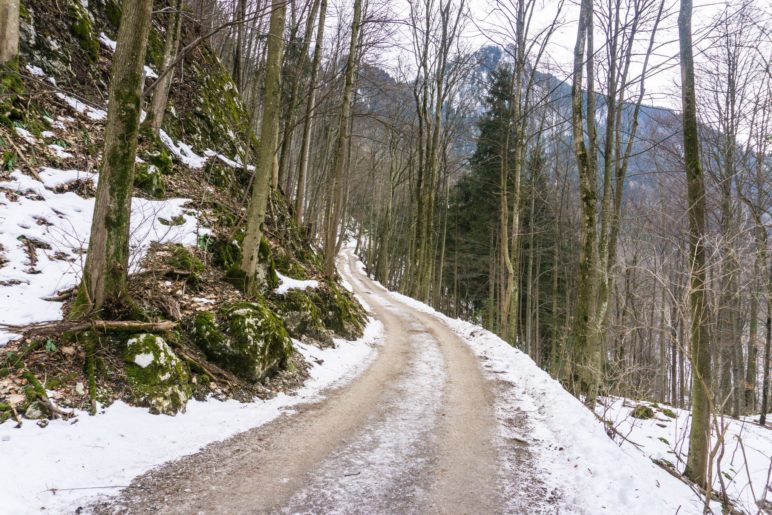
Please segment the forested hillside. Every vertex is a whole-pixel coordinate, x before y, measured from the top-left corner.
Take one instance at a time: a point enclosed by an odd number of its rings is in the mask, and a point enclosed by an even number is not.
[[[294,350],[290,337],[328,347],[334,335],[352,339],[361,334],[364,318],[361,306],[330,276],[323,278],[321,257],[300,228],[290,205],[279,189],[268,200],[263,236],[259,241],[258,288],[246,297],[238,267],[246,231],[245,215],[252,164],[258,141],[250,125],[250,114],[234,80],[201,34],[202,27],[178,13],[158,14],[148,32],[143,96],[149,105],[141,111],[134,173],[121,177],[132,195],[128,245],[122,266],[133,272],[124,286],[111,285],[94,321],[83,321],[80,312],[89,299],[84,289],[78,289],[87,252],[92,212],[99,190],[110,118],[106,105],[122,7],[116,2],[59,5],[55,2],[23,2],[20,13],[20,53],[4,75],[3,132],[2,275],[2,420],[66,416],[67,408],[97,409],[120,398],[168,415],[184,409],[188,398],[272,396],[275,382],[292,384],[302,380],[307,366]],[[157,78],[171,60],[179,59],[179,72],[167,74],[169,84]],[[159,110],[154,108],[158,96],[169,95]],[[56,392],[58,408],[52,405],[47,391]],[[68,322],[44,324],[62,317]]]
[[[768,513],[772,506],[770,413],[772,336],[772,74],[772,13],[762,1],[622,0],[615,2],[502,0],[0,0],[0,488],[0,511],[121,512],[634,513]],[[4,460],[29,462],[25,473]]]

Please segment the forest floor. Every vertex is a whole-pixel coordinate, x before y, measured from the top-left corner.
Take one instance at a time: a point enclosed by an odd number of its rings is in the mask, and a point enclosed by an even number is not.
[[[611,439],[594,416],[524,355],[476,326],[444,318],[418,302],[389,292],[368,278],[349,249],[340,260],[340,272],[384,328],[383,342],[368,368],[350,383],[328,393],[323,401],[295,406],[293,412],[139,476],[119,496],[91,506],[87,511],[98,513],[644,513],[702,513],[699,497],[685,484],[652,463],[641,451],[624,449]]]

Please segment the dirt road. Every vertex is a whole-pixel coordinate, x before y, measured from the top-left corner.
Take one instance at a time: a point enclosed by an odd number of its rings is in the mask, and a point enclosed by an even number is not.
[[[196,454],[168,464],[137,478],[117,500],[93,508],[96,513],[447,513],[459,514],[512,512],[511,493],[516,489],[517,473],[502,478],[503,462],[520,457],[527,461],[526,453],[504,457],[496,441],[495,385],[484,378],[478,361],[465,344],[439,320],[403,305],[357,270],[349,253],[339,262],[341,273],[369,305],[374,316],[384,324],[385,338],[376,359],[359,377],[346,386],[328,393],[324,401],[299,407],[294,414],[283,416],[272,423],[210,446]]]

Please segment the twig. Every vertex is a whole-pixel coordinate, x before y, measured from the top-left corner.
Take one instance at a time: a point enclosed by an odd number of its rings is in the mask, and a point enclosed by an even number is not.
[[[30,172],[37,181],[43,182],[42,179],[34,168],[22,152],[14,142],[12,137],[8,136],[8,143],[13,147],[17,154],[27,166]]]
[[[43,491],[46,492],[50,492],[54,494],[54,496],[57,492],[70,491],[87,490],[96,489],[100,489],[123,488],[128,488],[130,485],[108,485],[106,486],[80,487],[72,488],[49,488]]]

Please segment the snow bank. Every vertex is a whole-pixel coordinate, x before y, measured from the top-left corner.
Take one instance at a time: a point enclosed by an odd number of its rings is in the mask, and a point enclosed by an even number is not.
[[[211,399],[205,402],[189,401],[186,413],[175,416],[151,415],[145,409],[131,407],[118,401],[94,418],[81,411],[75,421],[54,420],[43,430],[28,420],[21,429],[14,429],[12,422],[0,425],[0,502],[3,513],[32,514],[43,510],[56,513],[71,512],[103,495],[115,495],[136,476],[167,461],[197,452],[204,446],[269,422],[284,413],[291,413],[292,406],[321,398],[324,389],[347,382],[357,375],[375,356],[375,347],[381,340],[383,328],[379,322],[371,321],[367,326],[363,338],[353,342],[336,340],[337,347],[323,350],[295,341],[296,348],[311,363],[310,378],[302,389],[291,395],[281,394],[271,400],[242,403],[232,400],[221,402]]]
[[[98,175],[84,171],[43,168],[39,173],[41,182],[18,171],[11,172],[11,180],[0,182],[0,188],[12,192],[15,200],[8,194],[0,195],[0,302],[4,306],[0,313],[0,324],[20,325],[61,319],[62,302],[44,300],[60,291],[78,285],[85,258],[95,199],[81,197],[72,192],[56,193],[55,189],[79,181],[97,181]],[[133,198],[132,205],[130,245],[130,271],[137,271],[142,258],[153,241],[196,245],[198,235],[209,231],[199,227],[195,212],[184,207],[189,199],[168,199],[161,201]],[[0,330],[0,346],[18,335]]]

